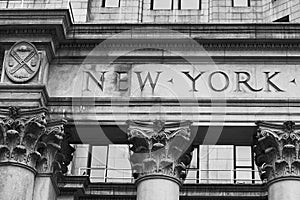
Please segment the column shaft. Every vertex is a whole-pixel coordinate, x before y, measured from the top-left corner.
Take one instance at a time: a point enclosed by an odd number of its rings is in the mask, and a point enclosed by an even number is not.
[[[40,174],[36,177],[35,182],[34,189],[33,200],[44,200],[42,199],[49,200],[56,200],[57,198],[58,193],[58,189],[52,177],[52,174]]]
[[[298,178],[291,178],[285,179],[271,183],[270,185],[269,183],[268,194],[268,200],[293,200],[300,199],[300,189],[299,191],[300,185],[300,177]]]
[[[34,171],[24,166],[11,163],[1,163],[0,166],[0,200],[15,200],[19,199],[26,200],[32,200],[33,191],[34,185],[35,174]]]
[[[180,186],[179,181],[174,179],[167,176],[159,175],[161,176],[157,176],[156,176],[151,175],[147,177],[147,176],[137,182],[137,200],[158,200],[156,199],[163,200],[179,200],[179,192]]]

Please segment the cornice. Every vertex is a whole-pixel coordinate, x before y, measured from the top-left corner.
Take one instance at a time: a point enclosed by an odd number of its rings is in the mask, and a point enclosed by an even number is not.
[[[72,26],[72,15],[68,9],[0,9],[0,34],[5,36],[6,40],[0,40],[1,43],[5,43],[8,47],[16,41],[9,42],[9,39],[6,37],[11,35],[16,36],[20,35],[24,38],[31,38],[31,42],[36,43],[37,47],[42,46],[46,46],[50,43],[49,51],[50,55],[46,55],[50,58],[54,56],[57,48],[59,47],[60,42],[64,40],[69,31]],[[39,36],[43,38],[36,41],[35,40]],[[50,40],[45,38],[45,36],[50,37]]]
[[[207,40],[194,38],[194,39],[199,45],[200,47],[192,46],[183,41],[178,40],[178,37],[174,40],[171,39],[167,40],[161,40],[156,38],[154,39],[132,40],[120,39],[119,41],[115,40],[115,43],[101,44],[101,46],[112,49],[116,49],[116,51],[122,51],[122,48],[127,48],[129,47],[139,49],[143,52],[143,48],[147,47],[146,51],[157,51],[157,49],[164,49],[167,45],[169,49],[170,48],[177,48],[182,50],[182,48],[197,48],[201,47],[207,50],[222,50],[226,49],[241,50],[258,50],[262,49],[267,50],[274,50],[278,49],[283,50],[300,50],[300,42],[293,39],[292,40],[286,39],[279,40],[275,39],[271,41],[267,40],[255,40],[247,38],[244,38],[240,40],[220,39],[210,40],[209,38],[205,39]],[[86,40],[76,41],[78,42],[62,43],[60,44],[59,48],[64,49],[93,49],[103,41],[103,39],[93,42]]]
[[[0,84],[0,92],[3,93],[12,93],[12,92],[16,94],[19,93],[38,94],[40,94],[40,97],[36,98],[35,97],[28,99],[31,101],[34,103],[34,102],[38,102],[39,105],[37,106],[42,107],[46,107],[48,104],[49,96],[45,85],[37,84]],[[15,97],[9,97],[10,101],[20,102],[24,102],[24,97],[17,96]],[[0,97],[0,99],[4,98],[6,97]],[[0,116],[1,114],[1,109],[0,111]]]
[[[42,36],[49,35],[52,39],[54,52],[58,49],[91,49],[103,41],[114,35],[137,29],[137,33],[144,37],[144,32],[154,30],[169,30],[174,32],[178,32],[194,39],[206,49],[282,49],[300,49],[300,24],[290,23],[248,24],[241,23],[229,24],[175,24],[147,24],[143,23],[139,24],[97,24],[93,23],[77,24],[73,23],[71,12],[67,9],[4,9],[0,11],[0,35],[15,35]],[[157,40],[157,34],[149,35],[142,40],[150,39],[152,46],[150,44],[149,49],[163,47],[168,41],[164,42]],[[175,47],[184,47],[180,42],[180,36],[169,37],[170,35],[161,33],[158,37],[164,41],[166,39],[172,42]],[[131,41],[126,43],[124,39],[128,38],[128,34],[123,37],[118,37],[118,41],[123,40],[122,44],[114,44],[114,48],[133,46],[137,46],[142,45],[138,42],[134,43]],[[157,42],[153,43],[154,38]]]
[[[72,25],[72,17],[68,9],[0,9],[0,17],[1,27],[0,25],[2,31],[8,28],[7,25],[10,27],[17,26],[19,27],[13,31],[17,32],[31,30],[42,31],[42,33],[47,33],[47,28],[50,33],[54,33],[53,31],[58,29],[60,25],[61,31],[65,34],[57,34],[58,37],[62,37],[65,36]],[[10,29],[11,32],[14,29]]]
[[[250,36],[253,34],[260,38],[268,39],[270,35],[261,35],[259,34],[276,33],[287,34],[291,33],[295,33],[299,32],[300,28],[299,24],[293,23],[253,23],[213,23],[191,24],[180,24],[176,23],[162,24],[139,23],[131,24],[117,24],[119,23],[111,24],[105,24],[85,23],[83,24],[73,24],[76,29],[72,29],[73,33],[78,35],[91,34],[113,34],[111,33],[117,34],[129,30],[138,30],[142,34],[143,34],[142,30],[171,30],[189,34],[189,36],[195,36],[200,33],[205,34],[228,33],[242,35],[246,33]],[[238,38],[233,35],[227,35],[228,38],[234,39]],[[169,35],[164,35],[168,38]],[[223,36],[218,39],[224,38]],[[276,38],[280,39],[279,37]]]

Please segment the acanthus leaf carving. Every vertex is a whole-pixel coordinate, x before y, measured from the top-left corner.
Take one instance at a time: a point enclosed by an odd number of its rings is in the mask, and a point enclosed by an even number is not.
[[[254,137],[254,144],[255,162],[258,167],[260,174],[262,180],[267,182],[272,180],[278,178],[286,176],[300,176],[300,160],[299,156],[300,134],[300,127],[295,125],[295,123],[290,121],[286,121],[283,125],[273,124],[262,122],[257,122],[258,130]]]
[[[177,123],[167,127],[165,122],[157,120],[150,124],[144,124],[140,122],[136,122],[128,121],[128,139],[131,145],[130,149],[131,153],[130,159],[132,167],[133,175],[136,179],[145,175],[157,173],[172,176],[182,181],[185,179],[188,167],[191,161],[191,151],[192,153],[191,141],[190,122],[181,123]]]
[[[40,158],[40,153],[36,149],[37,142],[38,140],[45,130],[46,121],[45,120],[46,116],[44,110],[33,116],[26,117],[20,116],[20,109],[17,107],[9,107],[9,115],[5,118],[0,120],[0,139],[1,145],[0,162],[10,161],[22,163],[29,166],[34,167],[36,162]]]
[[[39,160],[37,164],[37,168],[38,172],[43,173],[58,172],[60,171],[60,167],[59,162],[57,165],[57,161],[56,156],[61,149],[61,144],[64,137],[64,128],[62,123],[61,125],[57,125],[52,127],[47,127],[46,131],[45,132],[41,137],[39,141],[38,150],[41,154],[41,158]]]
[[[21,163],[30,167],[37,171],[39,173],[45,173],[62,174],[67,172],[67,165],[70,164],[74,150],[68,142],[70,136],[65,134],[64,127],[66,121],[62,120],[55,122],[47,123],[46,118],[46,111],[42,110],[34,115],[26,116],[21,116],[19,107],[9,107],[8,117],[0,119],[0,162],[14,162]]]

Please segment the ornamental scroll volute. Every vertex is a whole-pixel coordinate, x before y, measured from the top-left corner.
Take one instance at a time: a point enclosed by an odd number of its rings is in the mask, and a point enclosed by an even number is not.
[[[21,41],[14,44],[6,54],[4,61],[4,67],[6,76],[13,82],[18,83],[23,83],[27,82],[36,76],[40,68],[41,62],[41,57],[35,46],[31,43],[25,41]]]
[[[25,165],[40,173],[48,173],[61,174],[67,172],[67,166],[71,161],[74,150],[68,143],[64,129],[65,121],[61,120],[54,122],[47,123],[46,118],[47,110],[43,108],[32,111],[22,112],[19,107],[9,107],[8,117],[0,119],[0,163],[17,163]],[[31,112],[31,114],[27,113]]]
[[[137,179],[146,175],[155,174],[162,174],[174,177],[181,181],[185,179],[187,174],[187,170],[192,158],[192,153],[190,124],[189,122],[175,123],[166,125],[165,122],[157,120],[150,124],[134,121],[128,121],[129,128],[128,129],[128,139],[131,144],[130,150],[131,154],[130,159],[134,178]]]
[[[258,167],[260,174],[262,180],[266,182],[273,180],[277,178],[288,176],[300,176],[300,161],[299,156],[300,130],[300,126],[296,126],[294,122],[288,121],[283,124],[284,125],[273,124],[262,122],[257,122],[258,129],[254,137],[254,150],[255,162]]]

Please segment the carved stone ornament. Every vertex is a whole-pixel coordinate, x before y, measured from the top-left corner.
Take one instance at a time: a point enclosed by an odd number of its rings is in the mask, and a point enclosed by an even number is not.
[[[4,62],[5,71],[10,80],[14,82],[21,83],[28,81],[34,77],[39,70],[40,64],[40,57],[38,52],[34,45],[28,42],[23,41],[17,43],[13,45],[7,54],[5,58],[5,64]]]
[[[130,159],[133,171],[133,175],[135,179],[139,178],[145,175],[154,174],[162,174],[174,177],[182,181],[186,178],[187,170],[192,158],[191,135],[189,122],[180,123],[166,124],[162,121],[154,121],[153,124],[147,124],[139,122],[128,121],[128,139],[131,144],[130,152],[131,154]]]
[[[266,182],[277,178],[289,176],[300,176],[300,162],[299,155],[300,133],[300,126],[296,126],[294,122],[288,121],[283,124],[284,125],[271,124],[263,122],[257,122],[258,130],[254,137],[254,144],[255,162],[258,167],[260,174],[262,180]]]
[[[67,173],[68,169],[67,167],[73,159],[72,155],[75,149],[68,144],[64,130],[65,121],[63,120],[54,124],[48,126],[44,134],[42,134],[37,144],[37,150],[41,155],[41,156],[37,163],[36,168],[39,173],[53,173],[57,175],[61,175]]]
[[[0,163],[7,162],[14,162],[23,164],[28,166],[40,173],[66,173],[67,166],[72,158],[72,154],[74,150],[65,140],[64,126],[65,122],[63,121],[47,124],[46,119],[46,110],[40,110],[35,114],[28,117],[26,116],[20,115],[20,109],[16,107],[10,107],[8,117],[0,120]]]

